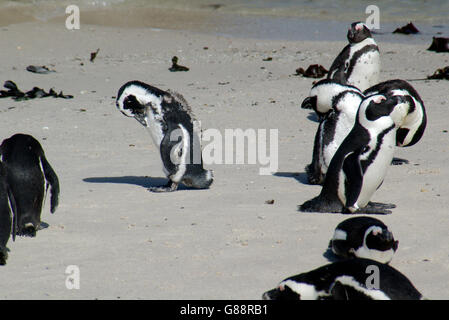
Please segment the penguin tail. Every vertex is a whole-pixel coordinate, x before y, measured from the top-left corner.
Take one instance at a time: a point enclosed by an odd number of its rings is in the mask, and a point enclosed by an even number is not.
[[[50,198],[51,206],[50,212],[53,213],[55,212],[59,202],[59,193],[60,191],[59,180],[56,174],[50,164],[45,157],[43,154],[40,158],[46,181],[47,181],[51,188],[50,190],[51,196]]]

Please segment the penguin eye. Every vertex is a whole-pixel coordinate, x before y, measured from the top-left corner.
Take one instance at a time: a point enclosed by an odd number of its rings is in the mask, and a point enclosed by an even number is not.
[[[370,149],[370,147],[369,146],[365,146],[362,152],[363,153],[365,153],[369,151]]]

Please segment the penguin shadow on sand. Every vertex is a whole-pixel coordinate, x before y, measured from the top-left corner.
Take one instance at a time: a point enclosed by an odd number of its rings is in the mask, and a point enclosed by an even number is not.
[[[299,183],[307,185],[310,185],[308,181],[308,177],[306,172],[277,172],[273,174],[273,176],[287,178],[292,178],[299,182]]]
[[[117,177],[94,177],[84,178],[83,181],[89,183],[96,183],[103,184],[101,183],[122,184],[127,184],[139,186],[148,189],[158,187],[167,184],[168,179],[161,177],[137,176],[119,176]],[[189,188],[182,184],[180,184],[177,190],[193,190],[196,188]]]

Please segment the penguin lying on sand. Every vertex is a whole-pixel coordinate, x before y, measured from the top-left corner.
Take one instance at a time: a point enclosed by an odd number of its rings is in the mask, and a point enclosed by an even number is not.
[[[311,271],[293,276],[284,280],[275,288],[264,293],[262,297],[265,300],[422,300],[423,296],[414,286],[409,279],[397,270],[390,266],[373,260],[357,258],[337,262],[320,267]],[[377,269],[378,271],[378,284],[373,278]]]
[[[16,134],[11,137],[3,141],[0,147],[1,156],[6,169],[8,185],[14,197],[17,210],[17,234],[34,237],[36,233],[41,227],[41,212],[44,201],[44,195],[50,185],[51,200],[50,201],[51,206],[50,210],[53,214],[58,206],[59,190],[59,181],[57,176],[47,159],[41,145],[34,137],[24,134]]]
[[[394,239],[393,234],[383,222],[371,217],[364,216],[360,217],[355,217],[347,219],[337,225],[332,238],[329,243],[329,247],[333,252],[337,256],[345,259],[357,257],[371,259],[383,263],[389,263],[398,247],[398,241]]]
[[[164,192],[176,190],[180,182],[189,187],[201,189],[209,188],[213,181],[213,175],[211,170],[205,170],[203,166],[200,141],[200,131],[190,108],[184,98],[178,93],[162,90],[139,81],[129,81],[119,89],[116,101],[116,106],[125,116],[133,117],[140,123],[147,128],[155,144],[159,149],[164,172],[169,179],[167,186],[149,188],[154,192]]]
[[[334,81],[328,80],[323,80],[315,84],[311,89],[310,96],[304,100],[303,105],[316,110],[318,114],[323,114],[322,118],[315,136],[312,163],[306,166],[306,170],[310,184],[322,184],[330,162],[339,146],[350,131],[355,121],[355,115],[362,100],[366,97],[375,94],[403,96],[409,112],[396,132],[396,145],[400,147],[406,147],[416,144],[422,137],[426,127],[427,119],[424,104],[418,93],[407,81],[396,79],[380,83],[368,89],[362,93],[354,87],[342,85]],[[401,164],[401,159],[393,158],[393,164]]]
[[[351,85],[356,87],[363,91],[372,86],[378,83],[380,71],[380,55],[378,47],[371,35],[371,32],[365,24],[361,22],[353,22],[348,30],[347,37],[349,43],[340,53],[331,65],[327,78],[338,82],[345,85]]]
[[[357,114],[355,124],[338,149],[332,159],[326,174],[320,195],[299,206],[299,210],[307,212],[364,213],[370,213],[387,214],[392,212],[388,210],[396,206],[370,202],[370,198],[382,183],[393,157],[396,141],[396,130],[409,112],[403,96],[392,96],[374,95],[365,98],[360,105]]]

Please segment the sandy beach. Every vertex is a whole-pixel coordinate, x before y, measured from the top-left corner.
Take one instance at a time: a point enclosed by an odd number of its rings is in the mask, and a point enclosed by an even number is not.
[[[233,38],[179,30],[82,24],[80,30],[66,30],[63,19],[48,22],[28,22],[0,27],[1,50],[0,81],[13,80],[24,92],[36,86],[75,95],[71,100],[46,98],[15,102],[11,99],[0,99],[0,136],[3,140],[18,132],[30,134],[39,140],[60,180],[60,204],[55,214],[50,215],[48,198],[41,217],[50,227],[38,232],[36,239],[20,237],[7,243],[10,250],[7,265],[0,268],[0,299],[260,299],[263,293],[288,276],[310,270],[330,262],[323,256],[336,225],[348,217],[341,214],[300,213],[296,206],[317,195],[321,187],[307,185],[304,167],[310,162],[317,123],[310,112],[299,107],[308,94],[314,80],[293,75],[296,69],[318,63],[328,68],[345,44],[346,29],[335,42],[283,41]],[[449,299],[449,168],[448,81],[411,81],[423,99],[428,114],[428,124],[423,139],[414,146],[397,150],[395,156],[408,159],[410,164],[390,167],[385,181],[371,200],[397,204],[392,214],[378,217],[388,225],[400,243],[391,265],[407,276],[424,296],[430,299]],[[158,151],[143,127],[133,119],[124,117],[115,108],[115,97],[120,86],[130,80],[139,80],[166,90],[171,88],[184,96],[205,129],[279,129],[278,173],[271,175],[259,175],[260,165],[205,164],[205,168],[214,170],[215,181],[209,190],[181,190],[172,193],[158,194],[147,191],[148,187],[166,183]],[[420,79],[449,64],[449,54],[426,51],[429,43],[412,45],[378,42],[382,61],[381,79]],[[66,289],[66,267],[77,265],[80,271],[80,289]],[[27,65],[44,65],[57,72],[43,75],[26,72]],[[173,73],[168,70],[174,55],[191,71]],[[89,61],[90,53],[100,49],[94,62]]]

